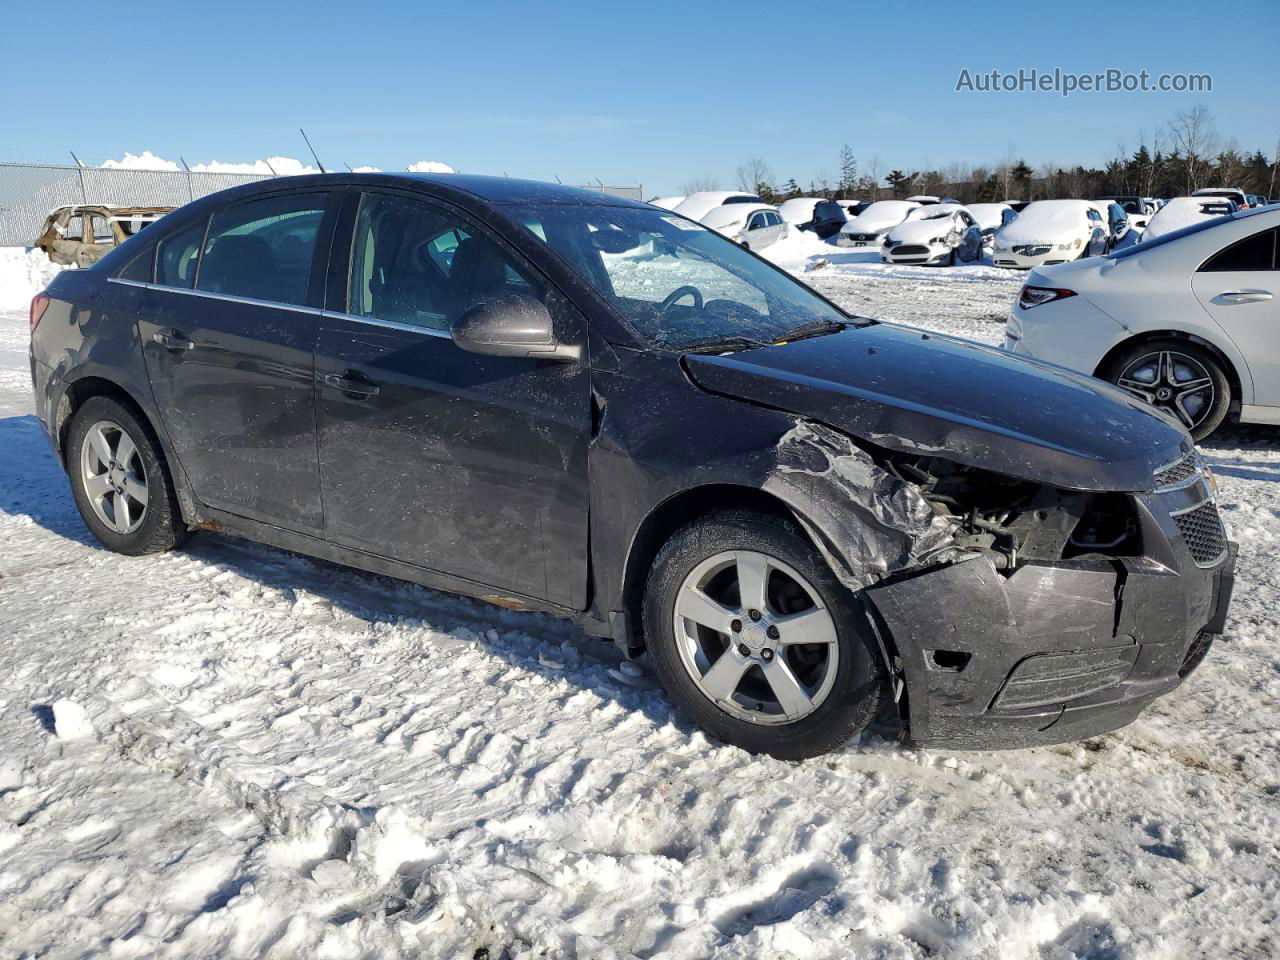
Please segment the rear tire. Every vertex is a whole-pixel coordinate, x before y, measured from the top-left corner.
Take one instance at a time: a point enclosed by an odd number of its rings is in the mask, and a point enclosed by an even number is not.
[[[1198,443],[1217,431],[1226,418],[1232,401],[1231,382],[1218,358],[1208,349],[1192,341],[1170,338],[1144,342],[1125,349],[1112,360],[1102,374],[1103,378],[1153,405],[1173,414]]]
[[[180,545],[191,535],[182,518],[173,483],[158,442],[150,426],[131,409],[113,398],[95,395],[84,402],[72,417],[68,432],[66,464],[75,503],[89,531],[107,548],[124,555],[140,555],[167,551]]]
[[[826,562],[793,521],[737,509],[708,515],[678,530],[661,549],[650,572],[644,599],[644,625],[648,648],[661,681],[679,711],[720,740],[749,750],[792,761],[820,755],[844,744],[875,717],[886,686],[886,671],[878,648],[847,589],[836,580]],[[763,594],[750,590],[751,568],[763,558]],[[703,619],[726,621],[709,627],[684,615],[692,609]],[[718,699],[707,688],[728,691]],[[764,596],[762,611],[751,596]]]

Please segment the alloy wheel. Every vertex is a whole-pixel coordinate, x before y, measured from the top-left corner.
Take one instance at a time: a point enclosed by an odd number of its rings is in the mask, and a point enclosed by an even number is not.
[[[124,428],[115,422],[103,420],[95,423],[89,428],[81,448],[81,480],[85,494],[96,516],[113,531],[122,535],[136,531],[145,519],[149,496],[146,474],[136,443]]]
[[[834,620],[814,587],[792,568],[777,559],[755,551],[738,550],[716,554],[696,566],[681,584],[674,609],[674,633],[682,665],[702,693],[719,707],[737,718],[758,724],[773,725],[795,722],[816,710],[831,694],[839,664],[839,648]]]
[[[1171,412],[1190,430],[1199,426],[1213,409],[1216,397],[1213,378],[1201,361],[1187,354],[1169,350],[1161,350],[1142,355],[1127,364],[1116,381],[1117,385],[1153,405]]]

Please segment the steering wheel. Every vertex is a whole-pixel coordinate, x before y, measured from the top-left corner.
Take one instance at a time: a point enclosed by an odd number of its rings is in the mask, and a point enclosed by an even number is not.
[[[699,309],[703,308],[704,299],[700,290],[690,285],[684,285],[671,292],[664,300],[661,305],[660,311],[664,314],[681,298],[688,295],[694,297],[694,308]]]

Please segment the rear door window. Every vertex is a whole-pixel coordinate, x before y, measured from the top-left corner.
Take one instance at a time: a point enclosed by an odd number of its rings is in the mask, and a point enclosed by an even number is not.
[[[1268,271],[1276,269],[1276,258],[1277,228],[1261,232],[1230,245],[1213,256],[1201,266],[1200,271],[1207,272]]]
[[[201,291],[302,306],[306,305],[317,240],[326,205],[327,193],[284,194],[255,200],[219,211],[213,215],[204,248],[197,285]]]
[[[182,229],[160,241],[156,267],[156,284],[173,287],[190,289],[194,284],[196,268],[202,242],[204,238],[207,221],[201,220]]]

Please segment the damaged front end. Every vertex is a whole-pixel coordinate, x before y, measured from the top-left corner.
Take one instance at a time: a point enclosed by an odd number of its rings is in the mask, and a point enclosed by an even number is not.
[[[899,681],[908,733],[916,743],[957,748],[1023,747],[1093,736],[1131,722],[1154,698],[1175,688],[1194,669],[1223,628],[1232,585],[1234,553],[1217,513],[1210,476],[1196,453],[1152,476],[1149,490],[1129,493],[1066,490],[925,456],[865,448],[825,425],[802,420],[779,444],[777,471],[764,486],[793,504],[838,577],[861,598]]]

